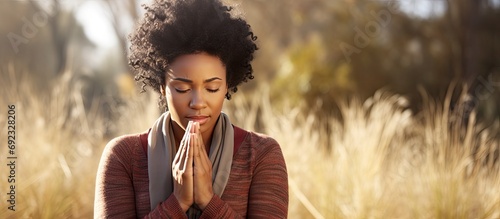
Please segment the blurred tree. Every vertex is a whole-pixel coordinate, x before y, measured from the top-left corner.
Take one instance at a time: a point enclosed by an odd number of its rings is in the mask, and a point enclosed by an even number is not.
[[[36,1],[4,1],[0,2],[0,19],[5,21],[8,20],[11,22],[2,22],[2,26],[0,26],[0,34],[7,37],[0,38],[0,59],[2,63],[10,64],[17,74],[24,72],[29,73],[25,77],[34,81],[33,85],[42,88],[48,88],[52,79],[66,70],[76,73],[86,71],[86,61],[87,53],[90,52],[94,45],[87,39],[80,24],[75,19],[72,12],[65,9],[61,6],[61,2],[57,0],[53,0],[49,2],[45,1],[43,5]],[[2,75],[9,72],[5,69],[7,65],[2,65]]]
[[[498,87],[493,86],[493,79],[498,77],[499,46],[498,37],[500,16],[498,7],[492,7],[489,1],[469,1],[465,0],[447,1],[447,7],[444,14],[426,17],[413,17],[401,11],[397,2],[391,1],[336,1],[316,0],[312,2],[299,1],[283,4],[282,7],[289,9],[288,13],[282,15],[279,19],[290,22],[289,36],[276,36],[291,44],[284,46],[284,55],[276,62],[280,73],[273,84],[275,103],[284,97],[292,97],[296,101],[304,100],[308,109],[315,105],[327,113],[335,109],[335,100],[352,95],[367,98],[377,90],[383,88],[408,96],[414,110],[419,110],[421,98],[416,87],[422,86],[434,97],[443,99],[451,81],[469,82],[472,102],[489,109],[481,110],[492,115],[499,115]],[[495,104],[480,104],[494,100]]]
[[[117,37],[120,51],[120,54],[122,54],[122,65],[128,66],[128,61],[127,57],[128,45],[127,37],[130,33],[135,24],[138,20],[141,12],[141,8],[139,4],[140,0],[105,0],[104,2],[106,5],[110,15],[110,19],[113,25],[114,31]]]
[[[474,1],[460,0],[448,1],[446,3],[447,8],[445,17],[443,19],[450,27],[446,33],[451,44],[455,50],[451,55],[453,69],[460,80],[466,82],[469,87],[470,101],[468,108],[478,107],[482,115],[489,119],[494,115],[500,115],[500,97],[499,93],[500,85],[492,78],[500,76],[500,48],[499,39],[500,27],[498,24],[500,21],[500,9],[493,6],[492,2],[487,0],[478,0]],[[491,104],[492,101],[497,104]]]
[[[241,16],[246,17],[255,33],[259,37],[255,65],[256,80],[271,81],[273,102],[277,104],[283,99],[291,99],[293,104],[304,101],[309,109],[316,109],[328,114],[335,110],[337,100],[352,95],[366,98],[382,87],[409,97],[414,109],[419,109],[420,94],[416,91],[418,86],[423,86],[432,96],[443,97],[451,80],[456,79],[469,82],[472,102],[489,115],[498,115],[499,103],[498,86],[492,86],[500,74],[498,65],[500,46],[498,39],[499,8],[491,6],[491,1],[484,0],[474,1],[461,0],[447,1],[444,16],[412,17],[400,11],[396,1],[363,1],[357,0],[339,1],[319,0],[299,1],[225,0],[229,4],[237,4],[242,10]],[[0,60],[4,63],[13,63],[41,76],[54,75],[69,67],[77,71],[85,70],[85,58],[90,52],[86,48],[92,45],[86,38],[81,27],[72,15],[72,10],[64,10],[59,0],[50,0],[45,7],[37,2],[2,1],[0,9],[0,17],[15,21],[0,25],[0,33],[11,38],[1,38]],[[116,53],[120,59],[113,61],[114,65],[122,65],[126,68],[127,36],[141,13],[138,0],[121,1],[107,0],[102,3],[109,11],[120,46]],[[107,65],[106,69],[90,70],[102,73],[114,68]],[[257,83],[251,83],[245,88],[253,88]],[[94,84],[107,85],[103,82]],[[48,18],[43,20],[44,13]]]
[[[71,5],[66,1],[50,0],[52,1],[0,1],[0,19],[3,23],[0,27],[0,35],[7,36],[0,38],[0,76],[8,85],[1,88],[9,92],[30,92],[36,95],[32,98],[68,98],[75,101],[70,103],[63,109],[57,109],[69,116],[82,109],[80,104],[82,104],[87,113],[91,109],[107,118],[115,116],[111,111],[115,102],[116,93],[114,91],[115,87],[109,74],[94,67],[91,61],[96,52],[94,44],[87,39],[82,27],[75,18],[73,9],[79,4]],[[59,93],[61,89],[74,91],[76,95],[68,93],[69,97],[61,97],[53,96],[54,93]],[[27,86],[31,87],[29,91],[21,90]],[[50,114],[58,112],[46,112]],[[66,122],[72,122],[69,118]]]
[[[273,86],[276,100],[282,99],[278,95],[296,96],[295,101],[305,100],[308,108],[315,106],[328,114],[337,107],[335,101],[354,94],[368,96],[381,87],[387,84],[389,79],[384,68],[375,69],[373,65],[380,65],[385,57],[375,54],[387,43],[385,38],[388,34],[388,30],[380,27],[376,36],[361,39],[359,36],[364,35],[366,23],[378,20],[369,13],[385,7],[377,2],[362,3],[354,1],[327,1],[317,0],[310,5],[303,2],[297,3],[291,12],[290,16],[294,17],[293,40],[294,45],[289,48],[281,60],[280,74]],[[287,92],[277,92],[283,89]]]

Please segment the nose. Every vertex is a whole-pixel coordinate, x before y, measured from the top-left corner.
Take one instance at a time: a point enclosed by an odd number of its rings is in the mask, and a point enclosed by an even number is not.
[[[205,98],[202,93],[202,92],[198,90],[198,91],[195,90],[192,94],[191,100],[189,104],[189,107],[197,110],[202,109],[206,107],[206,103]]]

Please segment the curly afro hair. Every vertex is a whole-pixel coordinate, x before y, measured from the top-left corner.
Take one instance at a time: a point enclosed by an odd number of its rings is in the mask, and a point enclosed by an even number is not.
[[[146,10],[144,17],[138,24],[134,32],[129,36],[130,42],[129,64],[136,73],[135,80],[142,83],[142,93],[148,85],[161,95],[158,104],[162,110],[166,109],[165,97],[161,93],[161,87],[165,86],[165,79],[169,64],[182,55],[199,53],[204,52],[219,58],[225,66],[229,91],[225,94],[227,99],[231,99],[231,93],[236,93],[238,85],[253,78],[251,62],[254,58],[253,54],[257,47],[254,42],[257,38],[251,30],[250,26],[245,20],[231,16],[231,7],[224,6],[219,0],[156,0],[149,6],[142,5]]]

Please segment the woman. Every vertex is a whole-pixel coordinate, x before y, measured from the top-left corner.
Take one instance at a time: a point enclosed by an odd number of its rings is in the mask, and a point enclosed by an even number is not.
[[[103,152],[96,179],[95,218],[286,218],[288,207],[288,187],[286,167],[280,147],[275,140],[262,134],[246,131],[232,125],[227,116],[221,110],[225,98],[229,99],[239,84],[253,78],[251,62],[256,49],[255,40],[249,26],[243,19],[232,17],[230,13],[231,9],[216,0],[155,0],[146,10],[144,18],[131,36],[130,64],[137,74],[135,79],[152,88],[160,94],[159,106],[167,110],[153,125],[151,129],[144,133],[118,137],[109,142]]]

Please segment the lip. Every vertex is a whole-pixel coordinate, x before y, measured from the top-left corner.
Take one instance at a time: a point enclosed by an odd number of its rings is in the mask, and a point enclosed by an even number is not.
[[[201,125],[205,124],[209,119],[211,117],[202,115],[197,115],[195,116],[187,116],[186,118],[190,121],[197,122]]]

